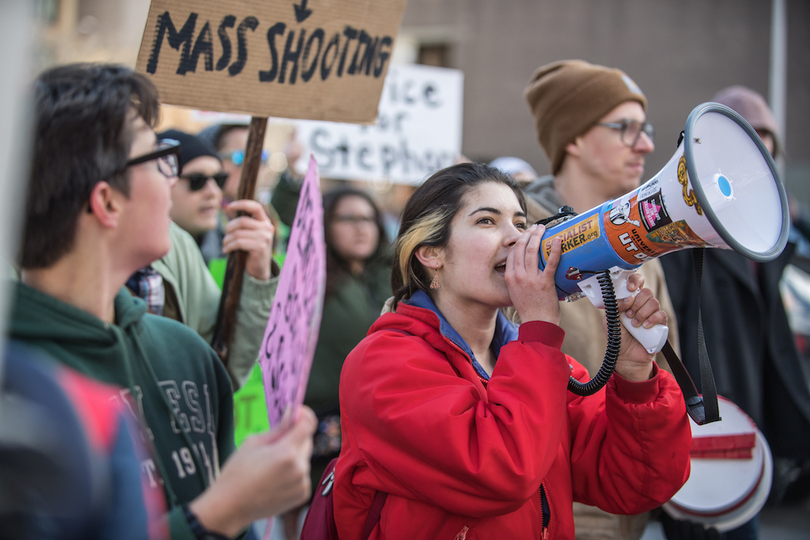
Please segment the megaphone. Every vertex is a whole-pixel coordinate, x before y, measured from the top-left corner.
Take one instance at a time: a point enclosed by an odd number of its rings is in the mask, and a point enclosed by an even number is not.
[[[571,301],[586,296],[598,307],[605,307],[599,282],[609,273],[618,299],[631,295],[624,286],[629,275],[643,263],[673,251],[696,247],[730,249],[758,262],[771,261],[786,247],[789,227],[787,196],[773,160],[755,130],[738,114],[724,105],[709,102],[699,105],[690,114],[676,152],[665,166],[652,178],[635,190],[581,214],[559,215],[547,227],[541,244],[540,267],[544,269],[553,237],[562,237],[562,256],[554,278],[559,298]],[[666,341],[668,329],[661,324],[649,329],[634,327],[624,314],[622,324],[652,353],[660,351]]]

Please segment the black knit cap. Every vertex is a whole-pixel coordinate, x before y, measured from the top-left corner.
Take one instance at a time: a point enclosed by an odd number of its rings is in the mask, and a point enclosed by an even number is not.
[[[221,160],[213,146],[211,144],[197,136],[177,130],[172,129],[157,134],[158,140],[165,139],[173,139],[179,141],[180,145],[180,156],[179,163],[181,171],[186,164],[196,158],[203,156],[210,156],[215,158],[221,162]]]

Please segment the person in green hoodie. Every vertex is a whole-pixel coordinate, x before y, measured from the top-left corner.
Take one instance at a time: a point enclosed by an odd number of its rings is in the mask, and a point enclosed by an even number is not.
[[[34,87],[34,141],[20,255],[21,279],[15,286],[9,336],[41,350],[81,373],[121,388],[117,398],[143,423],[145,441],[155,451],[139,464],[145,482],[162,486],[169,506],[168,520],[172,539],[233,538],[253,522],[299,505],[310,493],[309,460],[316,417],[307,407],[279,433],[259,434],[234,451],[232,392],[227,373],[209,345],[190,328],[173,320],[148,313],[144,301],[128,293],[123,284],[131,274],[169,251],[170,188],[177,180],[177,142],[157,140],[153,129],[159,107],[156,89],[147,78],[123,66],[78,64],[52,68],[39,76]]]

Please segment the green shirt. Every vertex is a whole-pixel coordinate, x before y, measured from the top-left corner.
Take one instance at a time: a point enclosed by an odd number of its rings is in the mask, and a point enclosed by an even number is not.
[[[377,319],[386,300],[391,296],[390,277],[391,268],[390,261],[386,256],[374,263],[370,264],[363,275],[357,276],[347,276],[339,285],[333,294],[325,298],[318,339],[305,397],[305,403],[317,411],[339,406],[338,393],[340,374],[346,356],[366,335],[372,323]]]

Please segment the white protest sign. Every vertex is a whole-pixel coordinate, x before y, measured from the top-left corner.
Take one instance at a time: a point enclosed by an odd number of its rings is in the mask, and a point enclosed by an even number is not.
[[[330,122],[301,121],[296,123],[297,138],[304,148],[304,155],[314,154],[323,177],[351,180],[366,180],[389,179],[395,183],[419,184],[435,171],[454,164],[461,153],[463,100],[463,73],[457,70],[418,65],[391,64],[385,80],[376,124],[371,126]]]
[[[260,353],[259,362],[262,369],[269,424],[271,429],[279,425],[287,408],[291,409],[295,419],[303,400],[320,328],[326,276],[326,253],[324,237],[322,198],[319,189],[319,176],[316,162],[311,157],[309,168],[303,183],[289,240],[287,252]]]

